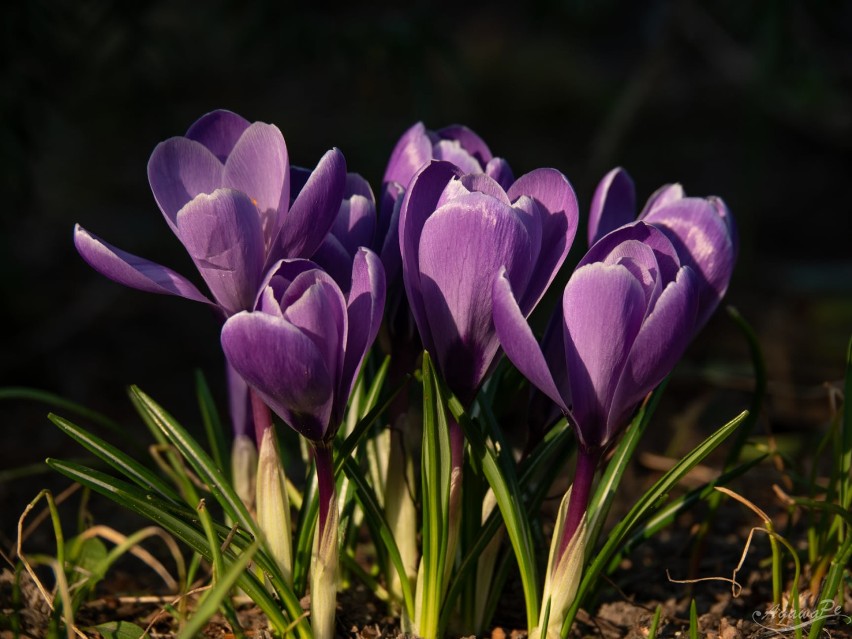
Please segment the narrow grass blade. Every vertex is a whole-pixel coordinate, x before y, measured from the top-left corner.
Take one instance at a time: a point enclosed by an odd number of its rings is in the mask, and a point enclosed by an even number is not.
[[[653,511],[682,477],[714,450],[741,425],[744,419],[748,416],[748,412],[744,411],[706,439],[666,473],[644,494],[610,533],[605,544],[586,569],[573,604],[566,616],[561,631],[563,637],[569,631],[574,618],[585,596],[597,581],[600,574],[609,563],[612,557],[619,549],[627,536],[640,521]]]
[[[220,416],[205,378],[201,371],[197,370],[195,374],[196,380],[196,393],[204,427],[213,460],[217,467],[223,469],[225,473],[229,474],[230,465],[227,460],[226,450],[228,450],[224,434],[224,430]]]
[[[242,501],[228,482],[224,472],[194,440],[184,428],[160,406],[134,385],[131,389],[131,395],[138,408],[147,415],[169,441],[189,463],[205,484],[210,492],[223,508],[228,517],[256,536],[260,536],[259,530]]]
[[[117,471],[145,490],[152,490],[175,504],[181,503],[181,499],[173,488],[152,471],[117,448],[60,416],[50,413],[48,417],[58,428]]]

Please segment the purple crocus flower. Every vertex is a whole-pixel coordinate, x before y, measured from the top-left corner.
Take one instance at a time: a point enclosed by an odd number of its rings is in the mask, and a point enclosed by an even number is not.
[[[290,163],[284,139],[276,126],[259,122],[251,123],[230,111],[214,111],[194,122],[185,136],[168,139],[157,146],[148,163],[149,181],[156,200],[169,226],[190,254],[212,295],[212,301],[198,290],[189,280],[168,268],[117,249],[77,225],[74,232],[77,251],[97,271],[121,284],[149,292],[175,295],[217,306],[225,317],[253,307],[265,270],[282,258],[308,258],[316,251],[334,221],[343,195],[346,171],[343,155],[336,148],[325,154],[294,200],[290,202]]]
[[[370,250],[361,247],[354,256],[349,293],[345,295],[332,277],[308,260],[283,260],[268,276],[262,291],[258,311],[237,313],[226,321],[220,338],[229,363],[274,412],[312,443],[317,476],[319,511],[311,574],[311,620],[315,637],[333,637],[338,561],[337,514],[331,441],[343,419],[345,408],[362,363],[378,332],[384,307],[385,289],[384,270],[378,257]]]
[[[342,420],[348,398],[364,358],[378,331],[383,311],[385,291],[384,271],[379,259],[372,251],[362,248],[355,255],[351,275],[351,285],[348,297],[328,274],[307,260],[285,260],[268,276],[256,311],[243,311],[229,318],[223,327],[221,341],[228,362],[238,373],[286,423],[312,442],[327,442],[333,437]]]
[[[700,285],[698,329],[704,325],[726,292],[738,249],[738,236],[733,219],[726,205],[720,198],[713,196],[706,198],[686,197],[680,184],[669,184],[658,189],[648,200],[638,218],[661,229],[677,249],[681,262],[690,266],[699,278]],[[636,219],[636,196],[633,181],[624,169],[616,168],[609,172],[598,185],[591,204],[588,233],[590,245],[611,231]]]
[[[642,220],[614,230],[595,243],[579,264],[565,287],[560,310],[563,348],[560,353],[542,352],[528,326],[514,292],[518,290],[504,272],[496,281],[493,288],[494,322],[506,355],[539,390],[549,397],[574,424],[580,445],[575,478],[560,545],[560,555],[565,551],[584,514],[594,473],[601,456],[626,425],[639,402],[669,373],[683,353],[702,321],[702,296],[706,288],[700,275],[691,264],[692,254],[682,254],[666,229]],[[723,280],[726,287],[731,273],[732,261]]]
[[[515,291],[523,291],[518,305],[525,318],[539,301],[567,255],[577,229],[577,204],[573,190],[565,177],[554,169],[538,169],[521,177],[506,191],[494,180],[484,174],[467,174],[448,162],[434,161],[419,172],[412,181],[401,206],[400,243],[406,292],[424,346],[432,355],[449,387],[468,405],[495,360],[499,345],[492,318],[491,286],[502,268]]]

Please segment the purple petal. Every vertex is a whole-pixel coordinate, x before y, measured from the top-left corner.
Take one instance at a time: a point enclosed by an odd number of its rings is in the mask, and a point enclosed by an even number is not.
[[[243,193],[229,189],[219,189],[210,195],[201,194],[182,208],[177,217],[177,233],[217,301],[229,315],[239,311],[251,309],[263,275],[264,253],[264,243],[257,211],[249,197]]]
[[[730,221],[721,217],[719,210],[712,202],[698,198],[685,198],[665,207],[653,209],[644,220],[659,227],[669,238],[680,256],[681,262],[694,270],[699,278],[701,290],[697,328],[703,326],[725,293],[732,273],[735,259],[734,243],[730,231]]]
[[[493,157],[487,164],[485,168],[485,174],[495,180],[504,190],[508,190],[514,182],[514,175],[508,163],[505,159],[498,157]]]
[[[620,429],[625,426],[637,404],[672,370],[684,352],[692,337],[697,316],[698,280],[691,268],[685,266],[680,270],[675,281],[670,282],[659,298],[653,310],[645,320],[633,344],[614,397],[607,423],[607,439],[614,437]]]
[[[434,353],[421,291],[420,274],[420,243],[423,227],[430,215],[435,211],[437,203],[447,183],[454,177],[460,177],[458,168],[447,162],[433,161],[422,169],[413,179],[403,199],[399,215],[399,241],[404,283],[412,313],[418,326],[425,348]]]
[[[375,197],[369,183],[360,174],[354,173],[347,173],[346,178],[346,182],[344,192],[344,198],[350,198],[356,195],[361,196],[372,202],[375,207]]]
[[[328,274],[321,270],[316,269],[299,274],[285,291],[279,303],[284,317],[312,340],[323,357],[332,380],[339,380],[342,370],[344,350],[347,336],[346,302],[339,288]]]
[[[578,224],[578,205],[573,189],[565,176],[554,169],[537,169],[520,177],[512,186],[507,193],[510,200],[514,201],[522,195],[531,196],[541,205],[540,209],[543,214],[541,222],[542,245],[529,283],[519,304],[525,315],[529,315],[547,289],[566,258],[574,239]]]
[[[477,160],[480,165],[480,172],[493,157],[489,148],[482,138],[466,126],[460,125],[452,125],[441,129],[436,132],[439,137],[444,140],[452,140],[457,141],[466,152]]]
[[[591,204],[588,228],[588,242],[590,246],[609,232],[634,220],[636,213],[636,197],[634,184],[628,173],[623,169],[619,167],[607,173],[596,188]]]
[[[719,215],[726,224],[733,248],[734,260],[739,252],[739,237],[737,228],[731,212],[723,200],[716,196],[709,196],[707,199],[716,209]]]
[[[352,281],[348,298],[347,314],[348,318],[348,336],[345,351],[345,358],[337,396],[336,411],[340,418],[347,402],[365,356],[377,336],[381,323],[385,305],[386,289],[385,273],[381,262],[377,255],[368,249],[362,248],[356,253],[352,269]]]
[[[150,185],[156,201],[173,231],[177,233],[176,220],[178,211],[188,202],[201,193],[209,194],[221,186],[223,166],[213,153],[200,143],[183,137],[175,137],[158,144],[148,162],[148,176]]]
[[[276,235],[289,204],[290,190],[289,181],[290,177],[288,153],[284,139],[279,129],[273,125],[256,122],[246,129],[233,149],[226,162],[223,174],[223,186],[235,189],[246,194],[255,205],[260,216],[266,244],[270,242]]]
[[[340,287],[343,292],[347,292],[351,283],[351,274],[353,257],[334,234],[329,233],[312,257],[313,261],[329,274]]]
[[[246,382],[258,391],[270,408],[292,427],[311,441],[320,441],[328,428],[333,396],[333,382],[322,356],[312,340],[284,319],[258,312],[242,312],[230,318],[224,325],[221,336],[222,346],[229,363]]]
[[[225,110],[216,110],[201,117],[189,128],[185,137],[203,144],[207,148],[223,163],[224,163],[242,134],[251,125],[248,121],[233,112]]]
[[[422,122],[418,122],[402,135],[392,151],[382,182],[384,184],[396,182],[405,190],[413,177],[426,163],[433,159],[432,143],[426,133],[425,127]]]
[[[205,296],[188,280],[170,269],[121,250],[101,240],[78,225],[74,227],[74,244],[82,258],[94,269],[111,280],[132,288],[153,293],[173,295],[213,305],[211,301]]]
[[[663,186],[658,189],[650,196],[638,218],[642,220],[654,210],[661,208],[680,200],[684,198],[685,194],[681,184],[668,184]]]
[[[606,441],[606,426],[609,409],[622,371],[645,314],[645,297],[640,285],[625,267],[600,264],[590,264],[575,271],[565,288],[563,302],[566,358],[573,402],[572,409],[581,443],[588,448],[604,445]]]
[[[354,255],[358,247],[368,247],[373,245],[376,226],[376,212],[374,202],[360,195],[353,195],[341,203],[339,212],[330,231],[341,243],[350,255]]]
[[[630,239],[620,243],[600,262],[609,265],[621,265],[628,269],[644,290],[647,308],[652,308],[653,304],[662,292],[663,286],[674,278],[664,279],[660,274],[661,269],[656,258],[654,250],[646,244],[638,240]]]
[[[381,194],[381,199],[379,203],[378,218],[376,237],[376,247],[384,254],[386,245],[396,244],[395,252],[399,261],[399,245],[398,232],[399,210],[405,190],[398,182],[384,184]]]
[[[424,305],[428,310],[428,325],[435,348],[434,355],[449,386],[466,402],[471,402],[473,393],[488,371],[499,346],[492,318],[492,284],[502,266],[506,268],[507,276],[514,290],[522,290],[529,276],[530,260],[529,238],[523,223],[512,208],[488,196],[478,193],[473,193],[452,201],[436,211],[424,224],[420,245],[420,275]],[[424,327],[418,323],[422,337]]]
[[[314,261],[302,259],[285,259],[278,262],[268,269],[259,288],[260,292],[256,300],[254,308],[258,308],[260,303],[260,298],[267,288],[272,288],[274,292],[274,298],[277,304],[286,290],[299,275],[305,272],[318,269],[318,265]]]
[[[611,263],[610,256],[622,250],[620,245],[634,241],[639,242],[653,249],[660,272],[658,277],[666,282],[673,280],[681,266],[681,260],[677,251],[664,232],[654,226],[642,221],[638,221],[610,232],[593,245],[579,263],[578,267],[591,263],[602,262]]]
[[[330,229],[339,210],[346,182],[346,164],[342,153],[337,148],[329,151],[323,156],[291,207],[282,224],[277,238],[273,244],[267,265],[284,257],[296,257],[309,258],[317,249]]]
[[[463,148],[458,142],[449,140],[442,140],[433,146],[433,155],[436,160],[448,161],[454,164],[461,169],[463,173],[480,173],[484,170],[484,166],[474,157]]]
[[[495,280],[493,288],[493,320],[500,343],[508,358],[533,385],[547,395],[564,412],[568,412],[568,406],[558,390],[541,349],[519,307],[511,288],[510,283],[503,270]]]

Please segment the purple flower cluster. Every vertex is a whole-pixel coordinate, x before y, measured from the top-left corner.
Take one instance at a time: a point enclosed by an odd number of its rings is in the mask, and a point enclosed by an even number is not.
[[[146,291],[177,295],[215,306],[225,320],[221,340],[229,363],[281,418],[313,442],[328,440],[339,426],[354,380],[382,322],[385,300],[404,296],[424,347],[431,352],[443,378],[464,403],[470,404],[501,351],[573,422],[583,449],[604,450],[624,427],[636,405],[672,368],[725,293],[738,249],[731,214],[719,198],[687,198],[679,185],[667,185],[652,195],[636,220],[634,186],[626,172],[616,168],[601,181],[592,201],[588,225],[590,246],[565,287],[550,336],[541,347],[526,322],[566,259],[578,226],[578,204],[569,181],[555,169],[536,169],[516,179],[505,160],[493,156],[485,143],[469,129],[456,126],[432,132],[419,123],[406,131],[392,152],[377,203],[369,184],[357,174],[347,174],[344,157],[336,148],[326,153],[313,171],[291,167],[283,135],[274,125],[248,121],[231,112],[217,111],[200,118],[184,135],[162,142],[151,156],[147,171],[154,197],[167,222],[193,259],[210,296],[173,270],[117,249],[77,226],[74,235],[78,251],[92,267],[115,281]]]

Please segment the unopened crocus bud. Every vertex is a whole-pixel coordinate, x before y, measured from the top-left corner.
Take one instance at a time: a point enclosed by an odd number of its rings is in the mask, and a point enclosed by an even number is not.
[[[560,553],[559,543],[565,527],[571,492],[570,487],[560,504],[551,544],[542,599],[542,608],[537,626],[531,632],[530,639],[559,639],[566,614],[573,603],[582,575],[586,541],[586,519],[584,515],[567,548]]]
[[[280,569],[288,584],[292,580],[292,534],[290,524],[290,510],[285,478],[277,443],[274,428],[267,428],[264,432],[260,448],[257,470],[257,522],[264,535],[267,548]]]

